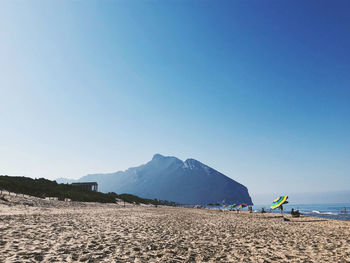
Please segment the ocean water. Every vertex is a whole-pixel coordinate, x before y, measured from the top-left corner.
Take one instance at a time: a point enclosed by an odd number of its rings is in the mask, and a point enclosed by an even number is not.
[[[350,220],[350,203],[346,203],[324,204],[290,204],[290,203],[283,206],[284,210],[283,211],[284,214],[290,214],[292,208],[301,212],[303,216],[309,216],[329,219],[346,220]],[[270,210],[270,205],[253,205],[253,212],[260,212],[263,207],[266,212],[281,213],[279,209]],[[217,206],[210,206],[209,209],[218,209],[216,208],[225,209],[229,209],[229,207]],[[248,210],[248,207],[240,210],[246,211]],[[344,213],[344,208],[347,210]]]
[[[295,210],[299,210],[304,216],[310,216],[330,219],[345,220],[350,220],[350,203],[338,203],[334,204],[287,204],[283,206],[285,214],[290,213],[292,208]],[[253,211],[260,211],[263,207],[266,211],[270,211],[270,205],[253,205]],[[279,209],[271,210],[271,212],[281,213]],[[344,208],[346,208],[346,212],[344,212]],[[247,210],[247,208],[244,209]]]

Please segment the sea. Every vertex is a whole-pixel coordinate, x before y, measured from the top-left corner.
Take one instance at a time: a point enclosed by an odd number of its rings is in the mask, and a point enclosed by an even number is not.
[[[290,213],[293,207],[295,211],[298,210],[302,213],[303,216],[309,216],[329,219],[344,220],[350,220],[350,203],[344,203],[322,204],[292,204],[288,203],[290,204],[283,205],[283,213],[286,214]],[[269,205],[253,205],[253,212],[260,212],[263,207],[267,213],[268,212],[281,213],[280,209],[271,210]],[[223,209],[228,209],[228,207],[219,207]],[[242,210],[248,210],[246,207]]]
[[[350,220],[350,203],[335,203],[331,204],[289,204],[283,205],[283,211],[285,214],[290,213],[292,208],[299,211],[304,216],[309,216],[329,219],[346,220]],[[263,207],[266,211],[270,211],[270,205],[253,205],[253,211],[259,212]],[[281,213],[280,209],[274,209],[270,212]]]

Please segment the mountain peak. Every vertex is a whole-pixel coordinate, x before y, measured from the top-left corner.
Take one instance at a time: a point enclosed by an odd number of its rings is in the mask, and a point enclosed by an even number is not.
[[[162,155],[157,153],[156,155],[155,153],[152,159],[153,160],[158,160],[163,159],[166,157]]]
[[[190,158],[185,161],[185,162],[193,164],[198,164],[196,165],[203,164],[197,160],[193,159],[194,158]]]
[[[152,162],[157,161],[159,161],[169,163],[176,162],[180,164],[183,164],[183,162],[179,159],[177,157],[171,156],[164,156],[160,154],[155,154],[152,159]]]
[[[203,168],[207,166],[202,163],[194,159],[190,158],[188,159],[184,162],[185,167],[190,169],[199,168]]]
[[[160,154],[155,154],[150,162],[140,166],[129,169],[125,171],[108,174],[101,174],[89,175],[79,179],[78,181],[94,181],[98,182],[100,191],[107,192],[128,193],[152,199],[171,200],[183,204],[206,204],[215,202],[238,203],[245,203],[252,204],[247,188],[232,179],[202,163],[194,159],[188,159],[184,162],[176,157],[170,156],[164,156]]]

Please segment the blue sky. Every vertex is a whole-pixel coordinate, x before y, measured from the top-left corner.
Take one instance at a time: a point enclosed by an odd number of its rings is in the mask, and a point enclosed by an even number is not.
[[[111,172],[142,164],[150,160],[154,153],[176,156],[181,159],[194,158],[220,171],[247,186],[252,194],[349,190],[350,180],[350,51],[350,36],[349,1],[87,1],[11,1],[0,1],[0,100],[0,164],[0,174],[20,175],[53,179],[60,177],[78,178],[88,173]]]

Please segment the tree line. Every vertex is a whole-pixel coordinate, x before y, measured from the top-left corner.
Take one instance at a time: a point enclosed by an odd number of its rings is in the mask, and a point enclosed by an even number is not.
[[[73,201],[88,202],[115,203],[116,199],[120,199],[128,203],[162,205],[174,206],[178,205],[174,202],[163,200],[142,198],[131,194],[117,194],[113,192],[105,193],[89,191],[70,184],[59,184],[55,181],[52,181],[44,178],[34,179],[26,177],[0,175],[0,189],[16,193],[29,195],[41,198],[50,197],[58,197],[59,200],[63,200],[67,197]]]

